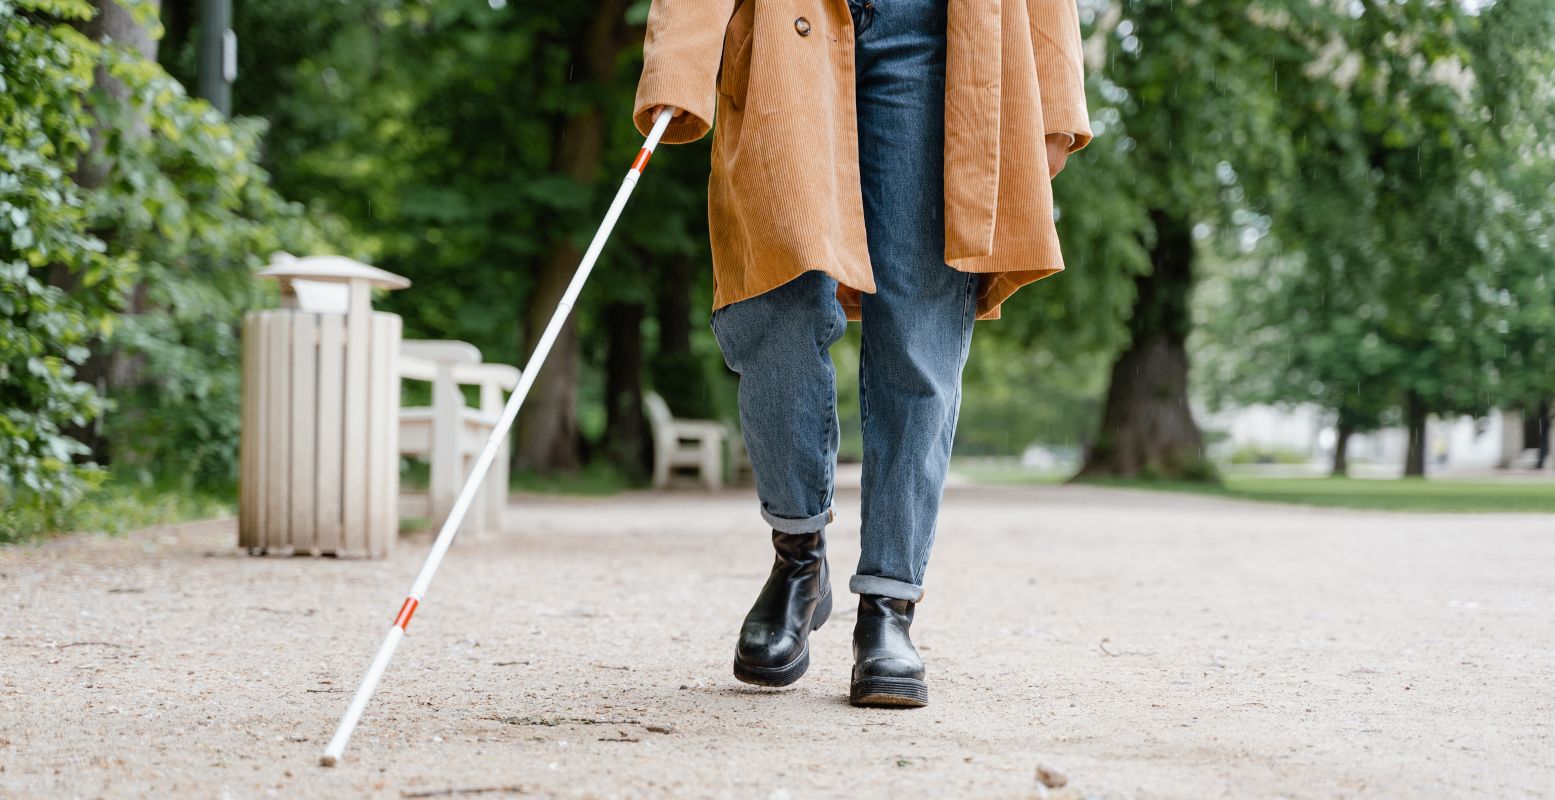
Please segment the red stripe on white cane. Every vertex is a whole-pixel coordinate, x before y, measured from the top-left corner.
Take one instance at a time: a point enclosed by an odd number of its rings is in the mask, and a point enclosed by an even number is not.
[[[337,764],[366,706],[386,670],[412,616],[458,531],[470,506],[566,320],[620,214],[674,113],[672,108],[659,113],[642,149],[634,161],[531,356],[499,419],[474,463],[407,597],[352,698],[320,760],[321,765],[328,767]]]
[[[652,151],[645,147],[640,150],[638,155],[631,166],[631,170],[641,174],[644,172],[652,155]]]
[[[408,625],[420,602],[413,597],[407,597],[401,607],[393,623],[394,626],[404,630]]]

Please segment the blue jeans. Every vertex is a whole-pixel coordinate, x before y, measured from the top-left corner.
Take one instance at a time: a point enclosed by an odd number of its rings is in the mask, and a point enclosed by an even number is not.
[[[860,382],[863,443],[862,552],[850,590],[917,602],[921,598],[960,405],[962,369],[966,361],[975,316],[978,275],[955,271],[944,263],[943,163],[946,0],[850,0],[856,35],[857,116],[864,215],[877,293],[863,295]],[[838,438],[835,373],[828,349],[841,337],[847,321],[836,297],[836,280],[812,270],[773,291],[716,310],[711,323],[727,364],[739,375],[740,417],[765,520],[776,530],[795,534],[822,530],[830,519]]]

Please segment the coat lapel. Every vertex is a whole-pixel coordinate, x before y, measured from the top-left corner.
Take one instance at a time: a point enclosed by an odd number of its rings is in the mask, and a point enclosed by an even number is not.
[[[1016,2],[1020,0],[948,0],[946,104],[945,109],[945,184],[946,258],[948,262],[991,255],[993,247],[999,180],[1002,59],[1002,2]]]

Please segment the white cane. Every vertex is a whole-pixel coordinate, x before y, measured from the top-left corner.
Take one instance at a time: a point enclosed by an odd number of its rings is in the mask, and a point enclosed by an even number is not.
[[[325,767],[336,765],[405,633],[406,628],[452,542],[492,462],[508,432],[586,281],[605,243],[676,110],[667,107],[659,113],[652,129],[625,177],[601,224],[523,371],[519,381],[500,418],[484,445],[408,594],[319,761]]]

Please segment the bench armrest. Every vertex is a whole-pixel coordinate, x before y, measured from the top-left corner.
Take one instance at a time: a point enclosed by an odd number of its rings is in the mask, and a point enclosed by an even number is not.
[[[457,364],[452,371],[454,381],[461,385],[493,385],[505,391],[511,391],[515,389],[521,377],[521,372],[518,368],[505,364],[482,363],[478,364]]]
[[[403,340],[399,351],[401,356],[444,364],[479,364],[482,358],[479,350],[469,343],[451,340]]]

